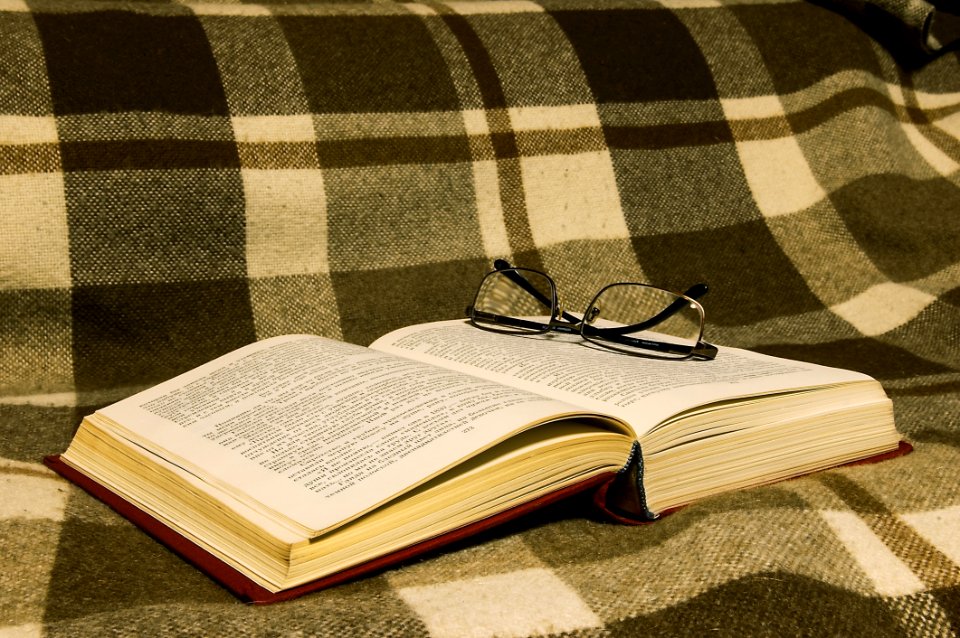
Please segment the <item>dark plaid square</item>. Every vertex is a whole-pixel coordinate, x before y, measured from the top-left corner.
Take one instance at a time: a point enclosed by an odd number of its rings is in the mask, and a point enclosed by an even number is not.
[[[245,279],[194,282],[75,287],[72,300],[74,321],[73,344],[75,382],[79,392],[158,383],[256,339],[251,317],[249,288]]]
[[[63,523],[47,596],[55,598],[59,604],[47,614],[46,620],[52,622],[63,621],[89,616],[93,610],[104,615],[134,606],[145,606],[186,601],[228,602],[227,593],[213,584],[205,576],[138,529],[124,523],[110,524],[84,520],[79,517]],[[86,507],[90,497],[85,494],[75,494],[74,498],[83,500]]]
[[[506,106],[587,104],[593,101],[590,89],[578,76],[571,76],[566,70],[578,64],[576,54],[552,16],[535,13],[518,15],[506,22],[499,16],[472,15],[466,21],[477,34],[478,41],[463,40],[464,47],[481,41],[483,51],[489,56],[497,78],[502,87]],[[516,46],[520,40],[524,46]]]
[[[414,16],[279,16],[279,21],[298,65],[311,110],[316,113],[357,112],[406,112],[452,110],[458,109],[458,100],[445,63],[422,21]]]
[[[449,261],[465,256],[482,258],[482,241],[479,227],[473,211],[474,199],[470,164],[411,165],[327,170],[325,175],[331,270],[339,272],[350,270],[368,270]]]
[[[831,200],[859,245],[883,273],[893,281],[912,281],[941,271],[960,261],[960,218],[954,204],[960,197],[960,188],[946,180],[915,180],[905,176],[886,175],[865,177],[831,194]],[[895,237],[895,243],[891,243],[890,237]]]
[[[71,347],[72,337],[72,322],[70,292],[67,288],[41,289],[27,290],[0,290],[0,395],[26,395],[43,392],[62,392],[71,390],[73,382]],[[42,356],[45,362],[44,366],[36,366],[35,361]]]
[[[80,420],[87,413],[88,408],[81,408],[71,405],[0,405],[0,457],[20,462],[33,464],[54,450],[64,450],[70,442]]]
[[[842,70],[863,70],[880,77],[877,55],[870,43],[852,23],[838,22],[832,13],[811,4],[786,3],[754,6],[747,4],[730,7],[749,33],[765,62],[778,94],[792,93],[808,87]],[[784,29],[771,29],[770,24],[790,25]]]
[[[652,9],[636,10],[582,11],[555,10],[550,13],[566,34],[577,54],[595,99],[599,103],[641,101],[705,99],[717,97],[706,61],[686,28],[670,10]]]
[[[239,171],[179,171],[129,171],[68,173],[65,178],[70,229],[70,240],[73,280],[77,285],[208,279],[245,276],[243,189]]]
[[[43,63],[43,53],[33,16],[26,14],[7,14],[0,21],[0,57],[3,61],[4,67],[16,71],[0,73],[0,113],[7,114],[34,115],[52,115],[52,109],[45,67]]]
[[[227,107],[215,61],[200,23],[191,15],[152,15],[115,11],[98,11],[74,14],[40,13],[35,18],[43,43],[55,113],[60,114],[154,110],[188,114],[227,114]]]
[[[763,220],[759,220],[708,230],[663,234],[634,238],[635,249],[641,265],[652,281],[670,289],[683,290],[694,283],[702,281],[708,283],[712,291],[705,301],[709,322],[725,325],[746,324],[785,315],[792,315],[819,309],[822,305],[809,289],[801,274],[796,271]],[[710,247],[723,247],[717,251]]]
[[[388,331],[419,322],[434,320],[439,317],[456,318],[464,316],[464,310],[471,301],[481,274],[487,271],[491,265],[483,257],[472,260],[453,261],[439,264],[365,271],[359,270],[332,273],[333,288],[337,296],[344,339],[350,342],[368,344]],[[370,291],[371,294],[355,294],[361,290]]]
[[[858,594],[798,575],[780,571],[772,571],[749,576],[717,587],[680,605],[638,618],[628,618],[612,621],[607,628],[610,636],[621,638],[646,634],[662,636],[686,636],[697,634],[703,626],[720,627],[731,635],[744,635],[755,633],[760,626],[771,635],[858,635],[891,638],[899,636],[897,616],[878,599],[862,597]],[[728,612],[733,601],[751,600],[751,606],[733,615]]]
[[[681,227],[691,231],[734,224],[759,217],[759,212],[754,202],[733,144],[710,144],[701,136],[701,144],[670,148],[626,150],[612,149],[611,155],[622,194],[622,203],[626,220],[631,236],[639,238],[655,233],[672,232]],[[704,130],[699,124],[669,125],[660,128],[696,137]],[[637,249],[646,252],[650,250],[641,239]],[[691,170],[697,177],[691,179]],[[641,258],[643,264],[650,258]]]

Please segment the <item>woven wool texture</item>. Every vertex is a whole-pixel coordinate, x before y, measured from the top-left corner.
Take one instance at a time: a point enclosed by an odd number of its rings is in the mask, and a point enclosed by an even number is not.
[[[737,635],[956,636],[960,633],[960,63],[955,51],[906,67],[854,22],[821,6],[799,1],[678,0],[593,2],[565,0],[331,4],[135,3],[0,0],[0,635],[532,636]],[[916,451],[886,463],[843,469],[705,500],[646,527],[605,523],[580,501],[563,504],[424,559],[288,603],[252,609],[90,497],[43,468],[41,458],[65,449],[83,414],[251,341],[281,333],[308,332],[364,344],[391,329],[422,321],[459,317],[496,256],[551,273],[572,308],[610,281],[645,281],[676,290],[706,280],[706,340],[860,370],[880,379],[893,399],[899,428]]]

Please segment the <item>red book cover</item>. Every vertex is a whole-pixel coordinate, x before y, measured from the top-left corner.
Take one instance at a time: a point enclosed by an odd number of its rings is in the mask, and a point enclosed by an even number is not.
[[[541,497],[511,509],[331,575],[286,590],[271,592],[220,559],[115,493],[63,462],[58,454],[43,459],[46,465],[116,511],[116,512],[206,574],[244,602],[256,604],[267,604],[291,599],[371,574],[479,533],[545,506],[584,491],[596,488],[612,479],[613,474],[603,474]]]

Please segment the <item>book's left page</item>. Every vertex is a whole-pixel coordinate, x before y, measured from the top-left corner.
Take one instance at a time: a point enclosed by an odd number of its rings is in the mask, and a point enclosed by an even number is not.
[[[316,536],[353,519],[519,431],[545,420],[583,414],[575,407],[528,392],[365,348],[314,336],[298,335],[268,339],[245,347],[166,382],[107,407],[87,419],[97,427],[197,476],[214,493],[221,490],[308,536]],[[70,449],[63,458],[70,463]]]

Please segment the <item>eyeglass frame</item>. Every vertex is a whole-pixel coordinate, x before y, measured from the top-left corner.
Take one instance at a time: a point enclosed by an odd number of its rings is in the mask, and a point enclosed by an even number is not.
[[[713,360],[718,352],[718,347],[702,340],[705,317],[704,309],[697,299],[710,291],[705,283],[696,283],[681,294],[649,284],[630,282],[616,282],[608,284],[596,293],[588,305],[583,317],[578,318],[565,311],[560,305],[555,281],[547,274],[538,270],[513,266],[505,260],[499,259],[494,262],[494,269],[483,276],[474,296],[474,302],[465,309],[471,324],[479,329],[506,334],[545,334],[551,331],[567,334],[576,334],[587,341],[620,353],[636,356],[678,361],[693,359],[702,360]],[[587,317],[591,309],[596,310],[595,303],[607,289],[621,285],[639,286],[669,293],[678,299],[649,319],[637,324],[607,328],[592,326]],[[495,273],[501,273],[551,311],[550,319],[545,323],[480,311],[474,307],[486,280]],[[657,325],[688,305],[697,308],[700,319],[698,335],[694,346],[684,346],[626,336],[626,332],[642,331]],[[550,283],[552,299],[547,299],[523,276],[522,272],[529,272],[543,277]],[[485,325],[476,320],[481,313],[484,320],[492,323],[524,328],[526,332],[499,330],[489,324]],[[686,353],[685,356],[662,356],[647,354],[641,350],[665,352]],[[619,341],[642,351],[628,350],[611,345]],[[588,336],[584,331],[604,331],[604,336]]]

